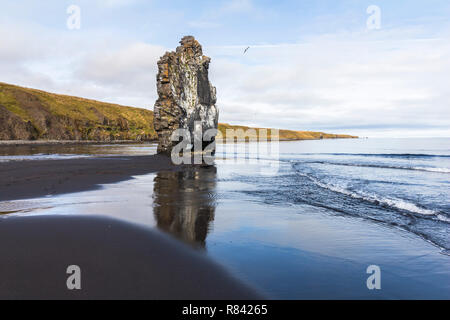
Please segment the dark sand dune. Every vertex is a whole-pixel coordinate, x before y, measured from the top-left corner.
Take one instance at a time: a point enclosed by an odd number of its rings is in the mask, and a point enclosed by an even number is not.
[[[232,277],[220,267],[199,253],[161,233],[139,226],[103,217],[57,216],[32,216],[0,218],[0,299],[255,299],[261,296]],[[66,284],[67,278],[71,275],[66,272],[68,265],[78,265],[81,270],[81,290],[69,290]]]

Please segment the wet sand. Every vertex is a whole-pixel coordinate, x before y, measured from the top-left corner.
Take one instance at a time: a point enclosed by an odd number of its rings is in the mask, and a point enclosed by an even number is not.
[[[2,261],[0,268],[0,299],[255,299],[263,297],[233,277],[207,257],[165,234],[140,225],[108,217],[71,215],[45,215],[24,217],[6,216],[0,220],[0,254]],[[169,172],[183,169],[173,165],[169,157],[162,155],[145,156],[123,156],[31,161],[14,161],[2,163],[0,167],[0,201],[24,199],[98,189],[103,185],[128,180],[134,176],[163,171]],[[81,267],[82,290],[69,290],[65,284],[69,275],[66,271],[69,265],[77,265]]]
[[[166,171],[179,170],[177,166],[173,165],[169,157],[162,155],[152,155],[150,156],[122,156],[53,160],[27,161],[14,161],[2,163],[0,167],[0,201],[25,199],[60,194],[98,189],[100,184],[113,183],[129,179],[134,175],[140,175],[160,171]]]
[[[0,266],[0,299],[257,299],[263,297],[252,289],[241,283],[203,255],[162,233],[137,225],[110,218],[94,216],[85,217],[77,216],[33,216],[31,217],[10,217],[6,219],[0,219],[0,255],[2,259]],[[81,290],[69,290],[66,283],[69,276],[66,271],[69,265],[78,265],[81,270]]]

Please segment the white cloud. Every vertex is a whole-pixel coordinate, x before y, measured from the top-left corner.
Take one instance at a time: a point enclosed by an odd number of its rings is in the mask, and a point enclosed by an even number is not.
[[[152,45],[140,42],[136,43],[132,43],[123,48],[114,51],[106,50],[89,54],[80,62],[79,67],[75,74],[77,80],[96,86],[109,95],[104,98],[115,102],[133,106],[151,108],[156,100],[156,84],[157,62],[166,50],[161,46]]]
[[[130,41],[106,34],[90,33],[88,38],[78,33],[64,31],[54,31],[34,26],[14,26],[14,36],[10,31],[12,26],[0,24],[0,35],[3,40],[0,44],[0,81],[65,94],[73,95],[139,107],[152,108],[156,97],[156,77],[157,67],[156,63],[160,56],[164,54],[165,50],[162,46],[152,45],[141,42]]]
[[[383,135],[384,130],[402,131],[408,134],[415,131],[420,135],[430,129],[450,137],[450,91],[445,80],[450,71],[450,48],[448,36],[426,40],[408,40],[395,35],[408,33],[404,29],[375,35],[364,33],[335,34],[315,37],[296,45],[289,44],[254,46],[243,56],[241,47],[210,48],[212,55],[221,57],[211,62],[212,80],[218,88],[218,98],[222,121],[296,129],[325,130],[336,132],[357,132],[364,135]],[[243,119],[242,114],[252,115]]]
[[[165,48],[140,42],[138,43],[133,43],[117,51],[106,50],[88,55],[82,62],[78,74],[82,79],[103,84],[125,83],[130,81],[134,81],[134,77],[141,77],[144,75],[151,75],[154,79],[157,69],[156,61],[165,53]]]
[[[217,88],[221,122],[303,130],[320,130],[339,133],[352,133],[363,136],[398,135],[424,136],[439,135],[450,136],[450,90],[448,84],[450,69],[450,35],[445,31],[431,39],[417,39],[420,29],[398,29],[373,32],[338,33],[311,37],[296,44],[254,45],[243,55],[244,46],[204,47],[204,53],[212,57],[210,79]],[[32,26],[9,26],[0,24],[0,67],[1,81],[62,93],[152,109],[156,98],[156,83],[157,61],[166,49],[162,46],[117,37],[113,35],[90,33],[86,38],[83,34],[49,30]]]

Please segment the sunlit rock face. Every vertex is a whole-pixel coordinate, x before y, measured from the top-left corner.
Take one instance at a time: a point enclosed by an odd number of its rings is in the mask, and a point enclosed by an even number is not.
[[[193,140],[195,130],[202,129],[203,134],[207,129],[217,129],[218,121],[218,110],[216,106],[216,88],[209,82],[208,73],[210,58],[203,55],[201,44],[191,36],[185,36],[181,41],[175,52],[167,52],[158,62],[157,88],[158,96],[154,109],[154,127],[158,137],[158,153],[171,153],[172,147],[179,142],[171,142],[171,136],[173,131],[179,128],[188,129]],[[211,142],[205,141],[203,147]]]

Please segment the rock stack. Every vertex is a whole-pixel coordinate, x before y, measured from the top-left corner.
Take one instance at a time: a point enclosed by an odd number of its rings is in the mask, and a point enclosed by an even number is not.
[[[199,132],[200,128],[203,133],[209,129],[217,129],[218,121],[218,110],[215,105],[216,101],[216,90],[209,81],[208,72],[210,58],[203,55],[201,44],[191,36],[184,36],[175,52],[167,52],[158,62],[157,86],[158,98],[154,107],[154,127],[158,137],[158,153],[170,153],[172,149],[178,142],[171,140],[172,133],[177,129],[186,129],[190,132],[191,143],[194,143],[194,132]],[[202,149],[211,142],[204,141]]]

